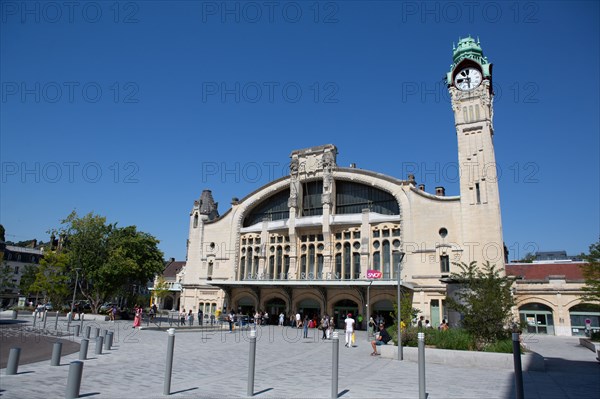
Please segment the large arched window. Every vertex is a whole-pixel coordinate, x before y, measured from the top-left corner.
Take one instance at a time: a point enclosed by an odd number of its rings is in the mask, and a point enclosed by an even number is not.
[[[290,196],[290,190],[288,188],[269,197],[254,207],[245,218],[243,224],[244,227],[251,226],[264,220],[280,220],[289,218],[288,200]]]
[[[352,214],[361,213],[363,209],[368,209],[372,212],[389,215],[399,215],[399,209],[398,203],[394,196],[387,192],[374,187],[358,183],[346,181],[336,181],[336,214]]]

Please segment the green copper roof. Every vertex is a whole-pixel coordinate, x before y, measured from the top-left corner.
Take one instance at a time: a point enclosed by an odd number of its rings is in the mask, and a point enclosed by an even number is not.
[[[477,63],[481,66],[484,77],[490,77],[490,67],[491,65],[483,54],[483,51],[480,45],[479,39],[476,40],[469,35],[467,38],[459,38],[458,44],[453,46],[453,63],[450,68],[450,72],[448,73],[449,81],[451,83],[451,75],[453,70],[459,63],[465,59],[469,59]]]

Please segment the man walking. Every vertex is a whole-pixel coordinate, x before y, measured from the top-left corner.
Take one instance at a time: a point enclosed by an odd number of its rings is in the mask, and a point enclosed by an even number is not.
[[[352,334],[354,330],[354,326],[355,322],[352,318],[352,314],[349,313],[346,318],[344,322],[345,322],[345,346],[349,348],[351,347]]]

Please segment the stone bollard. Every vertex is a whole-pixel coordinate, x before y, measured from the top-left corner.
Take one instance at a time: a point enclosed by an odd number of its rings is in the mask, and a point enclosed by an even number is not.
[[[51,366],[60,366],[60,362],[62,347],[62,343],[60,342],[55,342],[53,346],[52,356],[51,361]]]
[[[89,339],[85,338],[83,339],[82,339],[80,343],[79,360],[85,360],[87,359],[87,355],[89,343]]]
[[[98,337],[100,333],[100,331],[99,327],[94,327],[94,337]]]
[[[418,359],[419,381],[419,399],[427,399],[426,389],[425,368],[425,333],[418,333]]]
[[[68,377],[65,395],[65,399],[72,399],[79,398],[82,376],[83,366],[83,362],[79,361],[72,361],[70,364]]]
[[[256,349],[256,330],[250,330],[250,338],[249,361],[248,375],[247,390],[247,396],[252,398],[254,390],[255,365]]]
[[[331,398],[334,399],[338,397],[338,386],[339,364],[339,336],[337,331],[333,331],[332,344],[333,348],[332,353],[332,379],[331,394]]]
[[[109,344],[109,345],[108,349],[111,350],[113,345],[113,342],[114,334],[111,330],[110,333],[109,331],[107,337]]]
[[[77,338],[80,334],[80,325],[78,324],[76,325],[74,325],[74,336],[77,336]]]
[[[54,329],[55,331],[59,328],[58,327],[59,311],[57,311],[56,313],[55,320],[55,324]]]
[[[9,356],[6,371],[6,375],[16,375],[18,370],[18,366],[20,357],[21,348],[11,348],[9,354]]]
[[[170,395],[171,380],[172,372],[173,359],[175,336],[175,328],[171,328],[167,330],[168,336],[168,343],[166,364],[164,384],[163,395]]]
[[[102,353],[102,349],[103,345],[104,337],[100,336],[97,336],[96,339],[95,350],[95,354],[101,355]]]
[[[85,338],[89,339],[90,337],[91,326],[89,325],[88,324],[85,328],[84,337]]]

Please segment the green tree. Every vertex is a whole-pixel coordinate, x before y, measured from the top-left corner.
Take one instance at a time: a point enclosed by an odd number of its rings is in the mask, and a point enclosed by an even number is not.
[[[146,233],[137,231],[135,226],[119,228],[114,224],[106,224],[106,218],[90,213],[81,218],[73,211],[63,222],[63,227],[60,233],[66,237],[65,248],[71,258],[71,270],[79,269],[79,290],[89,300],[94,314],[98,311],[100,305],[110,297],[117,295],[128,296],[133,295],[132,285],[143,286],[163,269],[163,255],[157,246],[159,242],[156,238]]]
[[[457,300],[450,297],[446,299],[448,307],[461,313],[463,317],[461,326],[474,336],[478,349],[482,349],[487,345],[507,337],[507,328],[512,323],[512,308],[514,304],[514,299],[511,291],[512,281],[505,276],[501,276],[496,266],[486,262],[480,269],[474,261],[469,264],[461,263],[453,263],[460,269],[460,273],[452,273],[451,278],[463,286],[456,294]]]
[[[32,288],[34,285],[36,278],[38,266],[33,264],[29,264],[24,267],[21,277],[19,285],[20,293],[28,297],[36,292]]]
[[[585,281],[584,287],[582,288],[583,294],[581,300],[593,303],[600,303],[600,241],[590,245],[588,255],[582,254],[582,258],[588,262],[581,267]]]
[[[164,298],[169,294],[168,284],[167,283],[165,279],[162,275],[159,275],[157,279],[152,292],[154,297],[159,299],[158,300],[161,305],[162,308]]]
[[[66,253],[47,252],[41,260],[36,273],[34,282],[30,288],[34,291],[42,293],[45,301],[52,302],[55,306],[65,302],[70,292],[70,288],[69,284],[70,278],[68,271],[69,261],[69,257]]]
[[[14,274],[13,269],[9,266],[7,262],[3,262],[0,266],[0,293],[8,293],[12,292],[16,285],[13,283]]]

